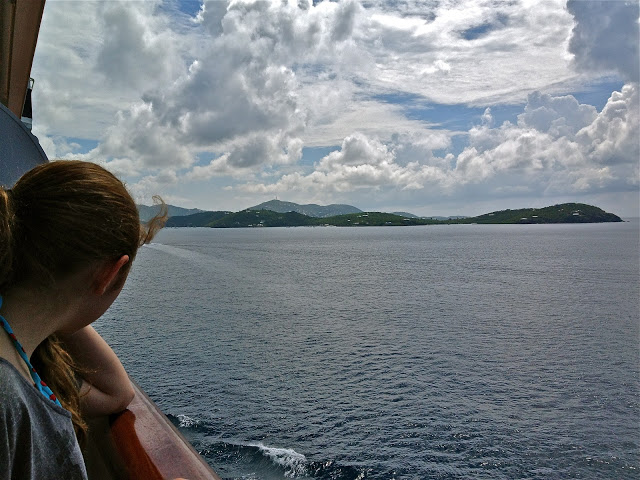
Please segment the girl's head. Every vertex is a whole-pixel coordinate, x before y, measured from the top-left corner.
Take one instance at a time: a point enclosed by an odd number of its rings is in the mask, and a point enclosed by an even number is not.
[[[166,206],[163,213],[144,226],[140,224],[136,205],[121,181],[105,169],[93,163],[78,161],[57,161],[35,167],[20,178],[11,190],[0,188],[0,295],[15,289],[29,290],[50,290],[53,296],[61,292],[56,287],[77,274],[101,270],[96,268],[128,256],[128,262],[119,270],[113,287],[121,287],[139,246],[150,241],[166,220]],[[72,420],[80,439],[86,435],[86,424],[80,415],[79,398],[73,361],[55,335],[51,335],[36,348],[31,358],[33,364],[59,398],[63,406],[72,413]],[[82,293],[75,291],[66,293],[72,295]]]
[[[126,254],[131,259],[123,270],[122,281],[126,278],[126,274],[139,246],[149,241],[163,222],[151,222],[151,228],[141,228],[136,205],[121,181],[105,169],[93,163],[80,161],[56,161],[35,167],[20,178],[11,190],[0,189],[0,293],[17,286],[34,285],[42,287],[50,287],[63,278],[97,262],[115,260]]]

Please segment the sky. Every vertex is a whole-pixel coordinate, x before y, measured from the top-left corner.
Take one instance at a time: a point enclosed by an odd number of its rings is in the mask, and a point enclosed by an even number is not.
[[[46,1],[32,70],[35,134],[50,159],[83,159],[102,164],[123,180],[139,203],[150,204],[152,195],[160,194],[167,203],[190,208],[237,211],[275,198],[298,203],[346,203],[367,211],[400,211],[423,215],[476,215],[496,210],[546,206],[566,202],[586,202],[627,218],[640,216],[639,5],[637,1],[495,0],[361,0],[193,1],[189,0],[105,1]]]

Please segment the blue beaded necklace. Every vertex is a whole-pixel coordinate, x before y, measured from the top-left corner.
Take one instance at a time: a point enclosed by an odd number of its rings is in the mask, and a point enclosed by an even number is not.
[[[24,360],[28,367],[32,378],[37,389],[46,397],[58,406],[62,406],[56,396],[43,380],[42,380],[29,360],[24,349],[14,333],[6,319],[0,314],[0,322],[12,341],[22,359]],[[2,304],[2,297],[0,294],[0,308]]]

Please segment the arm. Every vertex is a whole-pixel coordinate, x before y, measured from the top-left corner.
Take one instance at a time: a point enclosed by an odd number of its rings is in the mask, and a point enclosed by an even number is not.
[[[85,371],[81,373],[80,401],[83,414],[90,416],[98,416],[118,412],[125,409],[134,397],[134,391],[128,376],[124,368],[115,353],[96,331],[92,327],[87,326],[72,334],[61,337],[67,350],[78,366]]]

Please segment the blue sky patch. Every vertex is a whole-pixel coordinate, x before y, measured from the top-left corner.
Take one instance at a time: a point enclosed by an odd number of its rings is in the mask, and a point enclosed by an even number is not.
[[[458,131],[467,131],[471,128],[481,123],[481,118],[487,107],[470,107],[463,105],[430,104],[423,106],[406,106],[405,113],[408,119],[423,121],[434,125],[430,128],[437,129],[442,129]],[[515,123],[517,115],[523,112],[524,105],[495,105],[490,107],[492,116],[494,120],[493,126],[499,126],[505,121],[509,121]]]
[[[340,150],[341,146],[331,146],[329,147],[304,147],[302,150],[302,158],[299,163],[301,165],[312,165],[320,160],[333,151]]]
[[[579,103],[584,104],[593,105],[600,112],[605,106],[613,91],[620,91],[625,83],[619,80],[615,80],[613,81],[606,81],[603,83],[597,84],[590,88],[580,92],[572,92],[571,94],[576,98]]]
[[[489,23],[484,24],[473,27],[461,32],[461,36],[466,40],[471,41],[486,35],[489,31],[493,29],[493,25]]]
[[[64,137],[65,142],[70,145],[75,144],[79,146],[79,148],[74,148],[73,153],[83,154],[88,152],[94,149],[99,145],[99,141],[90,139],[79,138],[69,137]]]
[[[182,12],[190,16],[195,17],[200,10],[202,2],[198,0],[177,0],[177,8]]]
[[[426,102],[424,98],[418,95],[402,92],[396,92],[371,96],[375,100],[401,106],[404,114],[408,119],[420,121],[429,124],[430,128],[460,131],[466,131],[479,124],[487,107],[491,107],[491,113],[494,119],[494,126],[500,126],[505,120],[515,123],[517,115],[523,112],[524,104],[506,105],[490,105],[479,107],[472,107],[462,104],[446,105]]]

